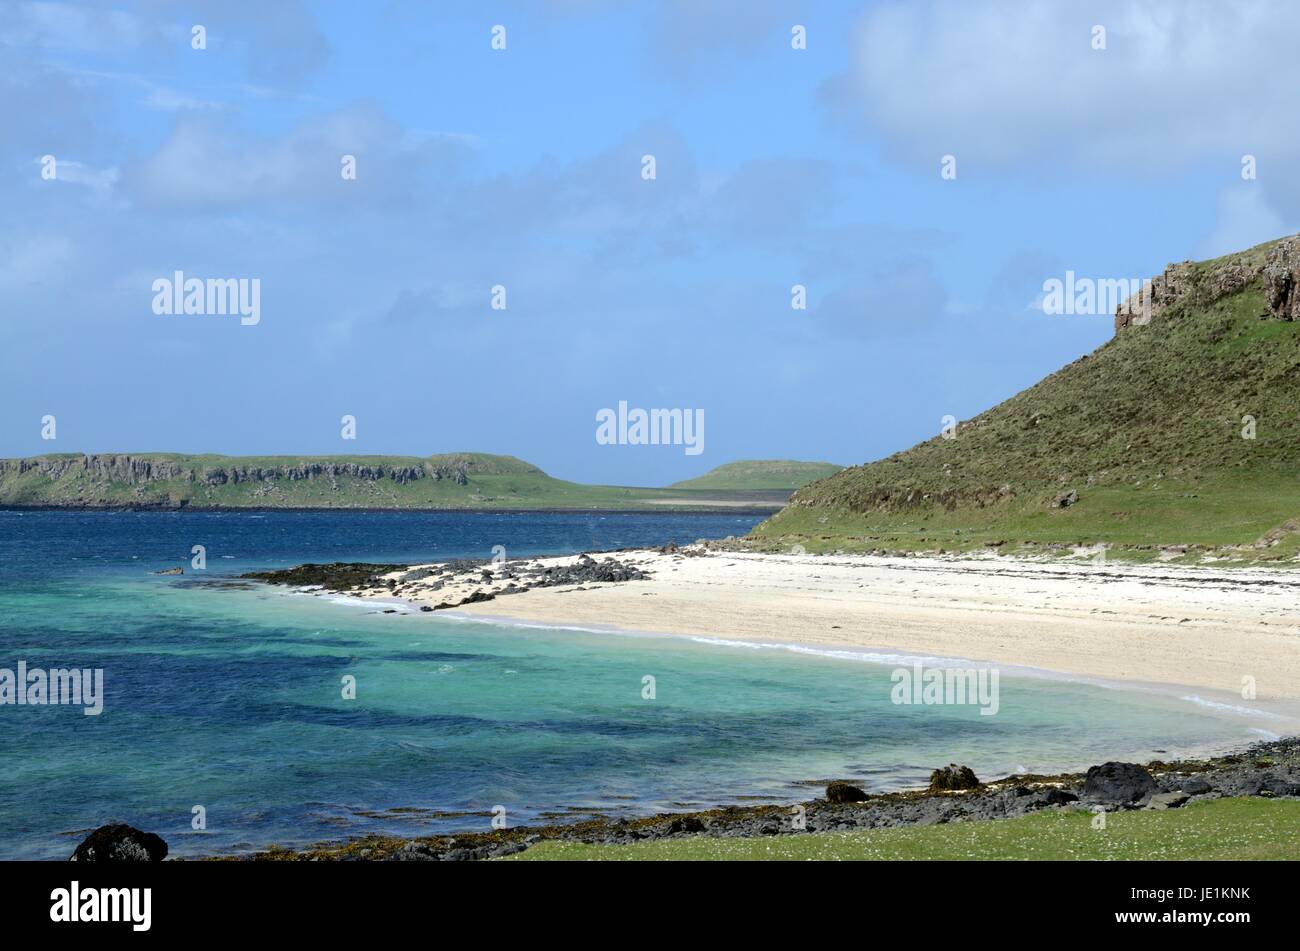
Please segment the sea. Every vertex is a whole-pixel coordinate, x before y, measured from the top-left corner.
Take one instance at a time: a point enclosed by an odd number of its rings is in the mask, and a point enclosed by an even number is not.
[[[690,637],[497,623],[243,581],[244,571],[328,561],[421,562],[446,559],[573,553],[743,535],[764,516],[758,513],[529,513],[285,511],[119,512],[0,510],[0,670],[102,670],[102,710],[88,716],[85,704],[0,704],[0,859],[66,859],[89,829],[117,820],[160,834],[174,856],[232,855],[380,833],[413,836],[610,816],[630,816],[727,804],[806,802],[830,779],[850,779],[875,792],[923,785],[932,769],[952,762],[970,765],[980,777],[1077,769],[1109,759],[1143,760],[1232,747],[1270,735],[1269,718],[1249,708],[1205,703],[1192,696],[1003,670],[996,716],[975,705],[896,704],[892,671],[924,659],[756,644],[739,635]],[[863,643],[889,643],[888,630],[862,632]],[[207,564],[195,568],[197,545]]]

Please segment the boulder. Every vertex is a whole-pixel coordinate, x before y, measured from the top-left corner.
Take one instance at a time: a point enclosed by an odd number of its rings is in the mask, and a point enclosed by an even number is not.
[[[1061,493],[1055,496],[1052,503],[1053,507],[1060,508],[1068,508],[1077,502],[1079,498],[1077,491],[1073,489],[1066,493]]]
[[[947,791],[973,789],[978,787],[980,783],[973,771],[969,767],[951,764],[947,766],[933,771],[930,777],[930,791]]]
[[[1065,805],[1076,801],[1080,798],[1075,793],[1056,787],[1049,787],[1038,794],[1037,802],[1044,806],[1052,806]]]
[[[832,803],[847,803],[864,801],[868,799],[867,793],[859,787],[844,781],[831,781],[826,788],[826,799]]]
[[[71,856],[70,861],[126,862],[162,861],[168,853],[168,846],[160,836],[142,831],[122,823],[114,823],[97,828],[82,841]]]
[[[667,835],[684,834],[698,834],[707,831],[704,821],[693,815],[687,814],[674,818],[668,825],[665,831]]]
[[[1147,809],[1159,810],[1177,808],[1181,806],[1190,799],[1190,794],[1180,790],[1153,794],[1147,804]]]
[[[1086,773],[1082,798],[1103,803],[1130,803],[1137,802],[1156,790],[1156,783],[1147,770],[1139,764],[1116,762],[1091,767]]]
[[[1209,782],[1201,778],[1191,778],[1184,781],[1181,785],[1182,791],[1192,796],[1205,794],[1210,792],[1212,788]]]

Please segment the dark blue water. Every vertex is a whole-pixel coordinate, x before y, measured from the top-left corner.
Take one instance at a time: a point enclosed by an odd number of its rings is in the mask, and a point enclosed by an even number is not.
[[[491,557],[493,545],[504,545],[509,557],[653,545],[746,534],[762,517],[754,514],[368,512],[83,512],[0,510],[0,582],[57,575],[133,573],[189,564],[193,545],[206,546],[209,573],[242,571],[307,562],[350,561],[429,561],[455,557]]]

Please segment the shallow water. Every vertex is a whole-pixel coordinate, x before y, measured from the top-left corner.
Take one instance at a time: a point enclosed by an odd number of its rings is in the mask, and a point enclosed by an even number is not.
[[[1203,706],[1178,697],[1001,672],[998,714],[982,717],[978,705],[904,706],[890,702],[892,666],[849,651],[835,656],[690,639],[501,625],[420,613],[383,614],[380,604],[228,582],[242,570],[321,560],[407,561],[490,556],[495,544],[516,555],[634,546],[744,533],[759,517],[738,514],[216,513],[0,512],[0,666],[104,668],[104,712],[93,717],[72,706],[0,706],[0,857],[65,858],[86,829],[116,818],[162,834],[177,855],[307,843],[379,830],[410,835],[489,827],[493,806],[502,806],[510,824],[595,812],[638,813],[734,802],[808,799],[827,778],[857,778],[876,791],[923,782],[931,768],[952,761],[970,764],[980,776],[1079,768],[1102,759],[1170,756],[1248,741],[1269,724],[1247,712]],[[192,544],[206,545],[208,568],[195,573],[188,562]],[[191,830],[193,807],[206,810],[207,831]],[[356,677],[356,699],[342,698],[343,677]],[[183,578],[150,574],[180,564]],[[654,677],[655,699],[643,697],[645,677]]]

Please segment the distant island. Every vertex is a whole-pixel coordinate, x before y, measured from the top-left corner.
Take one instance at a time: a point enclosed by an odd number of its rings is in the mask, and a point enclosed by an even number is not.
[[[182,509],[251,508],[561,510],[634,510],[775,509],[781,507],[794,489],[839,470],[830,463],[785,461],[745,461],[726,464],[700,477],[665,488],[589,485],[557,479],[535,466],[511,456],[476,453],[453,453],[427,456],[235,456],[164,453],[70,453],[0,460],[0,507]]]
[[[793,491],[819,479],[826,478],[840,471],[843,467],[831,463],[784,460],[736,461],[721,465],[701,476],[672,484],[669,489],[748,491],[760,489]]]

